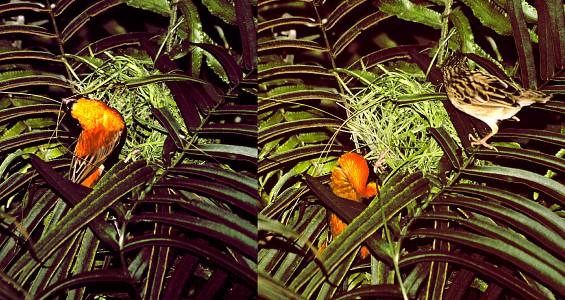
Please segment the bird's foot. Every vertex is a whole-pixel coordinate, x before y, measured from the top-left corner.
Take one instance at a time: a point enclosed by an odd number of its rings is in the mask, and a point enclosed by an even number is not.
[[[491,145],[486,142],[487,140],[490,136],[487,136],[482,139],[475,138],[475,137],[470,134],[469,135],[469,139],[471,140],[471,144],[472,146],[476,146],[481,145],[491,150],[499,151],[495,147]]]

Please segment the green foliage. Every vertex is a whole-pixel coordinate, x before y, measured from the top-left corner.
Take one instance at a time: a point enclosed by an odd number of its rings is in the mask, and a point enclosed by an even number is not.
[[[485,0],[462,0],[462,2],[470,8],[483,25],[492,29],[499,34],[504,35],[510,35],[512,31],[508,18],[507,14],[504,10],[504,8],[498,5],[491,1]]]
[[[438,29],[441,27],[441,18],[440,14],[433,10],[426,8],[425,6],[413,3],[407,0],[382,0],[378,2],[379,10],[389,14],[394,15],[401,19],[422,24]]]
[[[71,1],[48,6],[35,2],[21,1],[0,5],[0,162],[0,228],[0,278],[1,294],[10,299],[111,299],[182,299],[191,297],[244,299],[256,297],[256,214],[259,204],[255,174],[257,151],[248,145],[254,143],[257,130],[254,91],[247,83],[253,80],[255,71],[242,63],[242,57],[254,57],[241,46],[251,43],[245,34],[224,36],[218,33],[237,31],[243,16],[252,16],[253,12],[226,2],[159,1]],[[74,147],[81,129],[60,100],[68,97],[83,97],[101,99],[120,112],[127,124],[123,140],[106,161],[101,178],[90,188],[67,179]],[[207,7],[225,5],[231,24],[207,14]]]
[[[108,99],[112,106],[121,112],[129,132],[129,137],[126,141],[120,158],[122,159],[134,151],[138,151],[139,157],[152,161],[160,159],[163,150],[162,146],[168,134],[166,130],[153,115],[151,108],[167,108],[181,127],[181,133],[186,136],[187,131],[178,108],[169,90],[161,80],[154,83],[144,83],[134,88],[124,88],[123,83],[129,84],[139,80],[145,80],[154,75],[160,74],[149,57],[145,55],[132,56],[128,55],[115,55],[106,51],[107,60],[100,60],[93,56],[76,58],[77,62],[87,62],[91,73],[74,78],[76,88],[82,94],[94,99]],[[70,56],[68,61],[74,61],[74,57]]]
[[[164,16],[169,16],[172,12],[170,8],[169,1],[167,0],[151,0],[147,1],[143,0],[126,0],[125,3],[130,6],[137,8],[146,10],[163,15]]]
[[[207,7],[211,14],[218,17],[228,24],[236,24],[236,19],[235,10],[233,6],[232,1],[224,0],[205,0],[201,2]]]
[[[259,102],[260,188],[265,207],[261,212],[264,222],[281,225],[275,228],[260,228],[261,241],[258,259],[260,281],[270,288],[259,289],[259,295],[267,299],[282,297],[299,299],[364,298],[431,298],[456,299],[475,293],[554,299],[563,297],[563,244],[563,166],[562,83],[558,75],[562,60],[560,47],[565,41],[557,36],[561,29],[554,20],[562,20],[563,11],[553,9],[558,1],[537,1],[535,8],[524,1],[428,1],[387,1],[354,1],[311,3],[295,1],[259,3]],[[519,123],[502,122],[500,132],[492,138],[499,151],[470,147],[469,134],[484,136],[483,124],[451,107],[441,87],[442,75],[436,64],[453,52],[475,53],[489,61],[492,56],[499,59],[490,68],[514,66],[527,70],[518,81],[525,87],[545,86],[544,92],[554,92],[553,100],[544,105],[522,109]],[[329,175],[337,157],[349,150],[367,155],[370,165],[380,165],[375,175],[381,187],[380,192],[368,205],[340,199],[328,187]],[[329,237],[327,215],[330,211],[350,224],[340,236]],[[371,250],[372,260],[362,260],[356,255],[362,244]],[[542,83],[536,83],[534,74],[538,70],[547,75]],[[309,249],[308,243],[325,247],[321,254]],[[535,64],[533,49],[540,49],[539,59],[548,63]],[[301,140],[304,133],[312,134],[316,139]],[[515,37],[513,43],[501,35]]]
[[[374,161],[383,160],[380,170],[384,170],[386,166],[392,170],[400,169],[409,172],[414,172],[418,170],[428,173],[435,170],[443,152],[439,146],[427,133],[427,128],[441,126],[449,123],[449,118],[444,108],[436,101],[432,101],[426,96],[434,93],[434,86],[425,80],[423,73],[411,74],[400,71],[389,71],[379,66],[382,75],[372,74],[368,76],[364,73],[363,80],[369,78],[373,79],[366,86],[353,94],[345,96],[346,105],[350,116],[345,125],[346,129],[354,138],[358,140],[361,147],[367,147],[369,151],[367,158]],[[450,125],[449,134],[456,135],[455,130]],[[402,105],[409,99],[411,103]]]

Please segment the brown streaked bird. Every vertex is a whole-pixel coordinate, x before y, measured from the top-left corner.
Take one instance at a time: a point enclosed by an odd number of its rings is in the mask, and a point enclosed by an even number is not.
[[[481,145],[490,149],[496,149],[486,142],[488,139],[498,132],[498,123],[503,120],[510,119],[519,120],[515,115],[524,107],[536,103],[545,103],[550,100],[551,96],[538,91],[528,90],[523,88],[512,82],[503,80],[495,76],[480,70],[471,70],[466,64],[465,57],[460,54],[455,54],[447,59],[441,68],[443,73],[443,80],[448,98],[457,109],[482,121],[490,127],[491,132],[482,138],[478,139],[470,135],[471,145]]]
[[[338,165],[332,171],[330,185],[332,192],[337,196],[350,200],[359,202],[364,198],[369,198],[373,197],[379,192],[375,182],[371,182],[367,184],[369,173],[368,165],[363,156],[355,153],[345,153],[338,160]],[[334,214],[330,214],[330,230],[333,237],[336,237],[348,226]],[[360,255],[364,260],[369,254],[367,247],[362,247],[360,251]]]
[[[72,118],[77,120],[82,130],[79,136],[73,153],[73,157],[71,162],[70,177],[71,181],[80,183],[85,186],[92,186],[100,176],[103,169],[103,163],[116,147],[119,143],[120,137],[125,128],[124,120],[118,111],[99,100],[82,98],[78,99],[64,99],[63,101],[70,112]]]

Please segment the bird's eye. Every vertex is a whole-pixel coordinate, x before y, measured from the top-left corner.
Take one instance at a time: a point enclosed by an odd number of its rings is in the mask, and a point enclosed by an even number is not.
[[[78,99],[72,98],[65,98],[61,101],[63,101],[63,105],[64,104],[67,111],[71,111],[71,109],[74,104],[77,100]]]

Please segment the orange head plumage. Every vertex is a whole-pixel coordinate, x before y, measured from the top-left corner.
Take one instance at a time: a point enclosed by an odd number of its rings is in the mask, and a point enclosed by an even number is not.
[[[378,192],[377,185],[373,182],[367,183],[369,175],[369,170],[367,162],[361,155],[354,153],[345,153],[338,160],[338,165],[332,171],[330,185],[333,193],[339,197],[354,201],[360,201],[364,198],[369,198],[375,196]],[[346,224],[334,214],[330,214],[330,230],[334,238],[342,232],[346,228]],[[365,247],[361,247],[360,254],[362,258],[366,258],[370,251]]]
[[[71,180],[77,182],[83,179],[100,166],[118,144],[121,134],[125,128],[124,120],[118,111],[110,107],[105,103],[99,100],[81,98],[77,100],[73,99],[66,99],[63,101],[67,106],[71,115],[79,124],[82,129],[74,150],[71,168]]]
[[[361,155],[354,153],[345,153],[338,160],[338,165],[332,171],[330,186],[334,194],[340,197],[351,200],[359,201],[363,198],[368,198],[376,195],[376,183],[371,183],[367,184],[369,174],[369,170],[367,162]]]
[[[100,148],[113,142],[117,134],[121,133],[125,127],[124,121],[120,113],[103,102],[98,100],[80,98],[73,103],[70,107],[71,116],[77,120],[82,129],[74,154],[79,157],[83,157],[91,154]]]

